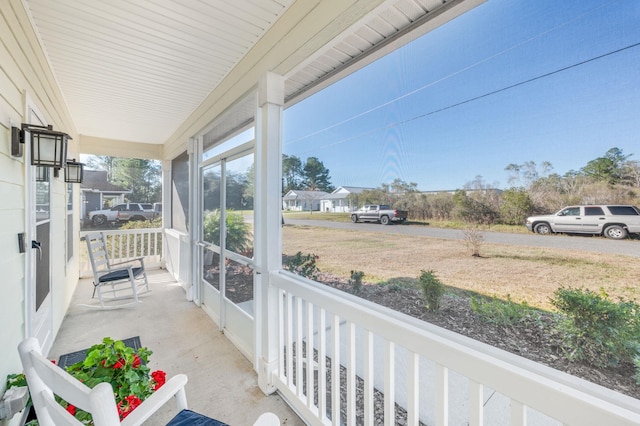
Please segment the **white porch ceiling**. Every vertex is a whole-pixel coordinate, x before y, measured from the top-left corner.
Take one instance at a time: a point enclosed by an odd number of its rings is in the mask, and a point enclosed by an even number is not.
[[[49,62],[64,96],[79,135],[156,144],[163,144],[172,134],[287,10],[296,0],[25,0]],[[478,3],[474,0],[389,0],[359,21],[358,25],[335,39],[287,75],[286,90],[288,100],[323,82],[327,83],[360,58],[374,52],[381,54],[393,41],[404,36],[425,21],[462,2]]]

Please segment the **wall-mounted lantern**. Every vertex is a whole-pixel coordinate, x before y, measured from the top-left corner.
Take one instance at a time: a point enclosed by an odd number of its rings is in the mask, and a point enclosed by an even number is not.
[[[65,182],[70,183],[82,183],[83,177],[83,173],[84,163],[76,162],[74,158],[66,163],[65,174]]]
[[[21,144],[25,143],[25,131],[29,132],[31,136],[31,165],[46,167],[52,167],[55,169],[65,168],[67,161],[66,157],[67,149],[67,140],[71,139],[68,134],[61,132],[53,131],[51,126],[40,126],[23,123],[21,129],[12,126],[12,146],[11,151],[13,156],[20,157],[23,151]]]

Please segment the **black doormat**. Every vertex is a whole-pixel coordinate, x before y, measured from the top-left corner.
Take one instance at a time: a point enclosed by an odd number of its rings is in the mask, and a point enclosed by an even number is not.
[[[86,354],[89,348],[82,350],[62,355],[60,357],[58,361],[58,366],[64,369],[65,368],[78,362],[82,361],[86,358]],[[139,336],[135,336],[127,339],[124,339],[123,342],[126,346],[136,350],[136,351],[142,347]]]

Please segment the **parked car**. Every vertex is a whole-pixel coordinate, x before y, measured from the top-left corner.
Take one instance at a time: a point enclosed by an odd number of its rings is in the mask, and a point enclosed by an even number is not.
[[[89,212],[87,218],[88,222],[96,226],[100,226],[106,223],[114,223],[118,221],[141,220],[151,220],[155,218],[155,213],[152,204],[142,203],[125,203],[123,204],[119,204],[109,209],[98,210]]]
[[[580,233],[602,235],[608,238],[617,239],[623,239],[633,233],[640,233],[640,209],[630,205],[580,205],[566,207],[552,215],[533,216],[526,219],[526,226],[530,231],[544,235],[554,233]]]
[[[387,205],[364,205],[363,207],[351,213],[351,220],[355,223],[362,221],[375,221],[385,225],[395,222],[401,223],[405,221],[408,215],[407,211],[392,209]]]

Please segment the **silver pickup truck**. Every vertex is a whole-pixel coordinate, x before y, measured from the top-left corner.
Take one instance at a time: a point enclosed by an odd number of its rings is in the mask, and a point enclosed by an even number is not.
[[[387,205],[364,205],[363,207],[351,213],[351,218],[352,222],[357,223],[357,222],[374,221],[378,222],[384,225],[387,225],[393,222],[402,223],[407,219],[408,212],[406,211],[394,209]]]
[[[563,233],[582,233],[602,235],[612,239],[624,239],[630,234],[640,233],[640,209],[634,206],[626,205],[582,205],[566,207],[554,214],[528,217],[526,221],[527,230],[540,234]]]

